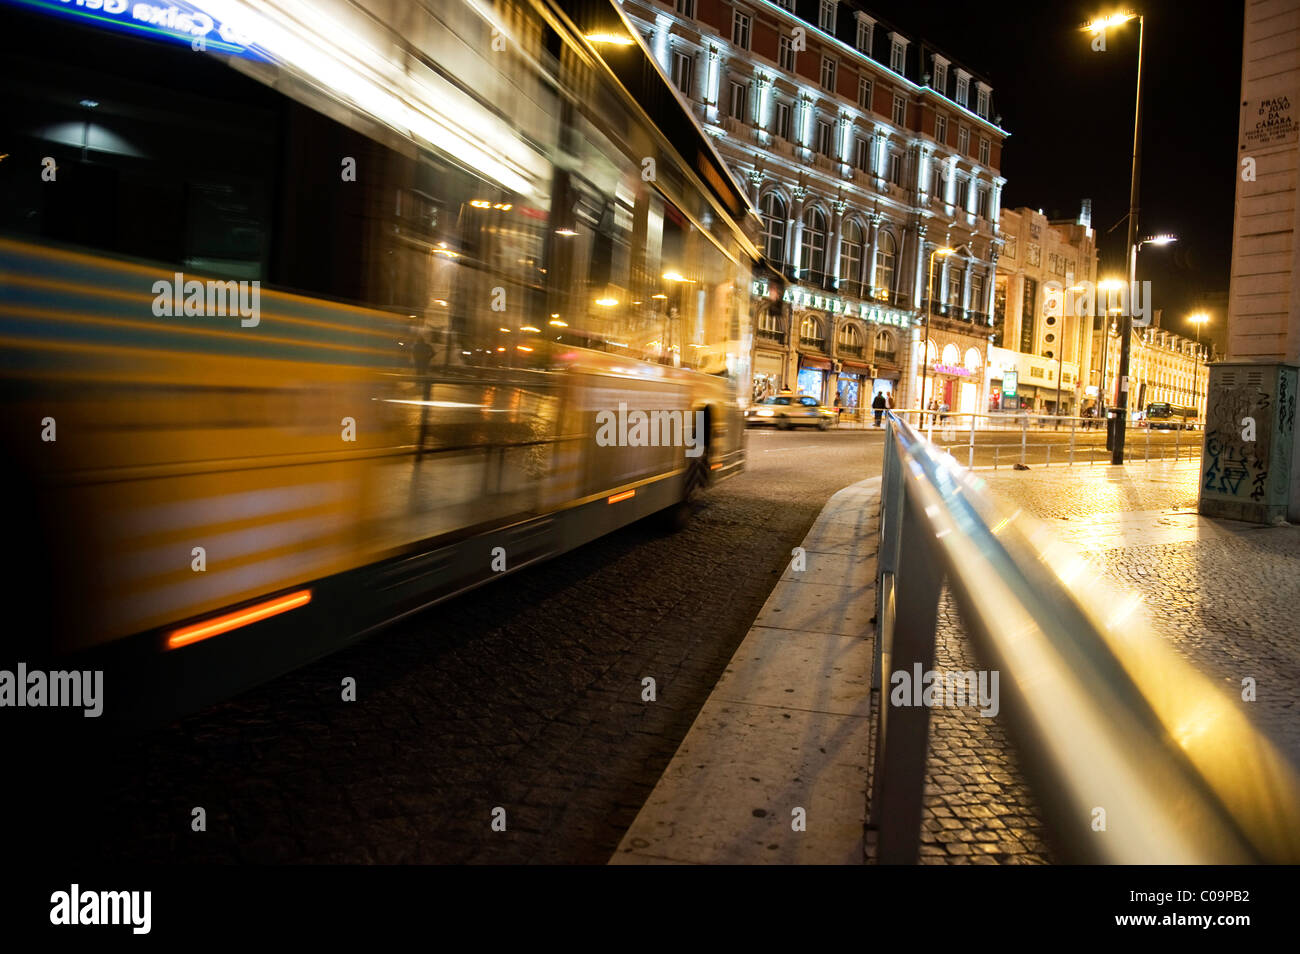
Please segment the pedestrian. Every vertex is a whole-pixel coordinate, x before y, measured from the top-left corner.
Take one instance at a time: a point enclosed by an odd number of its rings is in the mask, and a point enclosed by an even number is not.
[[[939,406],[939,419],[941,423],[946,423],[950,408],[946,401],[942,401]]]
[[[874,418],[874,426],[878,428],[881,427],[882,416],[885,409],[891,405],[886,398],[884,392],[877,392],[872,402],[872,406]]]

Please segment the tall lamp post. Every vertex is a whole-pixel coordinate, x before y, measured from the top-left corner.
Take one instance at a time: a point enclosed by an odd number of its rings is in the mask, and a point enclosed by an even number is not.
[[[937,248],[930,253],[927,277],[926,297],[925,301],[926,305],[922,346],[922,374],[919,399],[922,412],[926,411],[925,398],[925,389],[928,375],[929,357],[928,351],[930,322],[930,317],[934,306],[933,295],[933,276],[934,260],[936,256],[948,256],[967,246],[963,244],[955,248],[946,246]],[[924,413],[920,418],[924,422]]]
[[[1118,27],[1132,19],[1139,19],[1139,31],[1135,115],[1126,249],[1130,292],[1136,287],[1136,269],[1140,163],[1141,125],[1142,121],[1141,98],[1141,86],[1144,31],[1144,17],[1139,13],[1127,12],[1096,19],[1082,28],[1094,35],[1102,35],[1109,27]],[[1130,344],[1132,324],[1132,303],[1121,318],[1121,346],[1119,364],[1118,420],[1112,448],[1112,463],[1118,465],[1124,463],[1124,444],[1128,410],[1128,381],[1130,366]]]
[[[1199,312],[1189,316],[1187,320],[1196,326],[1196,347],[1194,357],[1194,371],[1193,404],[1197,414],[1197,418],[1199,423],[1201,413],[1199,387],[1199,374],[1200,354],[1199,337],[1202,325],[1209,321],[1210,317],[1206,312]]]

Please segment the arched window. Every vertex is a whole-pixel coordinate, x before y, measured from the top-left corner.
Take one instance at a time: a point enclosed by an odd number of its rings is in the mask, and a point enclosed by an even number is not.
[[[779,317],[775,305],[770,308],[766,308],[760,311],[757,329],[758,337],[767,339],[781,341]]]
[[[966,351],[965,358],[965,366],[973,375],[977,374],[982,365],[982,358],[980,353],[976,348],[971,348]]]
[[[813,206],[804,213],[803,220],[804,226],[801,244],[800,276],[811,281],[820,282],[825,274],[826,226],[825,216],[820,208]]]
[[[961,353],[958,347],[953,344],[947,344],[943,350],[942,364],[953,366],[961,365]]]
[[[894,300],[897,244],[893,234],[882,229],[878,234],[878,240],[874,274],[871,283],[877,297],[889,301]]]
[[[897,363],[896,341],[893,335],[885,330],[879,330],[874,337],[875,359],[880,362]]]
[[[844,353],[861,356],[863,351],[863,338],[857,326],[846,322],[841,327],[838,340],[839,350]]]
[[[844,223],[841,241],[839,290],[854,295],[861,295],[861,272],[864,243],[862,226],[856,221],[850,220]]]
[[[763,248],[765,257],[779,269],[784,263],[786,228],[786,208],[784,200],[776,192],[769,192],[760,200],[760,210],[763,223]]]
[[[800,344],[819,349],[824,348],[825,342],[820,323],[817,319],[810,316],[802,319],[800,326]]]

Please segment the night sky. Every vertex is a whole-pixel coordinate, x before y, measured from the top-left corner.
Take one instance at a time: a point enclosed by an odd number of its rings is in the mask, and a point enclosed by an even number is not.
[[[1093,199],[1093,226],[1100,234],[1100,274],[1123,274],[1130,171],[1137,44],[1136,20],[1108,33],[1106,53],[1094,52],[1079,25],[1099,14],[1120,11],[1120,3],[1070,1],[1017,2],[998,5],[867,3],[904,30],[924,37],[974,72],[984,74],[994,89],[994,111],[1010,134],[1003,151],[1004,208],[1032,207],[1055,217],[1076,217],[1081,197]],[[1230,274],[1244,5],[1238,0],[1148,0],[1140,5],[1146,21],[1139,237],[1165,232],[1179,235],[1179,243],[1161,248],[1147,245],[1139,257],[1138,279],[1151,281],[1155,307],[1164,309],[1162,327],[1191,336],[1194,330],[1183,317],[1205,306],[1204,296],[1227,292]],[[1219,307],[1202,334],[1224,346],[1224,315]]]

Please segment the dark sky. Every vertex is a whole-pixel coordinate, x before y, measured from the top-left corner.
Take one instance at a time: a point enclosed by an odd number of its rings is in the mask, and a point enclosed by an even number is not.
[[[887,1],[872,6],[902,27],[927,38],[974,71],[985,74],[994,89],[994,110],[1010,134],[1003,149],[1004,208],[1039,207],[1050,216],[1075,217],[1082,197],[1093,199],[1093,226],[1100,234],[1100,272],[1123,274],[1130,173],[1137,48],[1137,20],[1107,34],[1107,52],[1094,52],[1079,25],[1101,12],[1116,12],[1122,4],[1051,0],[997,4],[891,4]],[[1243,19],[1242,0],[1145,0],[1145,56],[1143,68],[1143,127],[1139,222],[1141,236],[1172,231],[1180,242],[1163,248],[1147,246],[1139,257],[1138,280],[1150,280],[1156,308],[1164,308],[1163,327],[1192,335],[1184,316],[1204,305],[1203,295],[1228,291],[1233,222]],[[1225,315],[1217,308],[1202,340],[1217,331],[1221,348]]]

